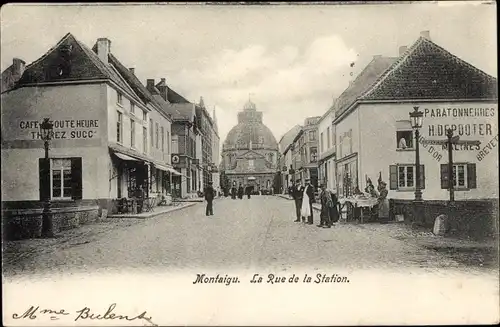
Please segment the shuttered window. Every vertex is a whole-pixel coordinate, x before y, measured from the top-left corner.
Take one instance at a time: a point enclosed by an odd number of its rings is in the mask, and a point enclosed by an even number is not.
[[[416,176],[415,165],[407,164],[398,164],[396,165],[391,165],[389,168],[389,184],[391,190],[414,190],[416,186],[415,183]],[[420,165],[420,189],[425,189],[425,169],[424,165]]]
[[[453,165],[452,180],[454,189],[462,190],[473,189],[477,188],[476,164],[472,163],[457,163]],[[449,173],[448,164],[441,164],[441,189],[449,189]]]
[[[45,159],[41,158],[39,160],[39,190],[40,200],[43,200],[47,196],[54,200],[74,199],[72,200],[82,199],[82,158],[76,158],[50,159],[50,163],[46,163]]]

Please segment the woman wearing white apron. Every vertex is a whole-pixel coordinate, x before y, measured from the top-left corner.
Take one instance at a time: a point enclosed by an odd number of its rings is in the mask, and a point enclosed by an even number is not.
[[[307,218],[307,223],[309,224],[313,224],[313,212],[312,205],[314,202],[314,191],[313,187],[310,183],[310,179],[306,179],[306,185],[303,192],[303,199],[302,203],[301,212],[302,222],[305,222],[306,216]]]

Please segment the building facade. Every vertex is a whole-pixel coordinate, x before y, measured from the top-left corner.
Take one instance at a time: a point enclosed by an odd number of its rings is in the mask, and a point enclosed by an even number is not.
[[[331,106],[318,122],[319,143],[318,141],[319,148],[318,171],[319,181],[326,184],[327,189],[332,190],[336,189],[336,167],[335,162],[336,156],[336,141],[335,126],[333,123],[335,116],[334,106]]]
[[[248,187],[254,192],[272,192],[273,182],[276,173],[278,169],[278,145],[272,133],[268,127],[263,124],[262,112],[256,110],[255,104],[249,101],[238,114],[238,124],[231,129],[223,145],[222,154],[222,169],[229,182],[229,188],[233,185],[239,186]]]
[[[288,189],[293,183],[293,179],[294,171],[290,169],[292,169],[292,145],[295,138],[302,128],[300,125],[296,125],[285,133],[278,143],[280,152],[279,159],[279,166],[281,170],[280,174],[281,180],[281,193],[285,195],[288,191]]]
[[[315,117],[309,117],[305,119],[303,127],[294,140],[292,157],[295,174],[295,179],[300,179],[304,184],[306,179],[310,179],[312,184],[316,189],[318,186],[318,126],[317,124],[321,117],[317,116]]]
[[[2,199],[4,208],[15,210],[22,214],[34,209],[36,213],[45,194],[49,194],[55,210],[62,215],[74,215],[75,211],[89,210],[95,216],[116,211],[119,199],[135,197],[139,191],[147,198],[163,196],[170,191],[169,179],[175,172],[170,164],[170,150],[166,139],[171,130],[171,117],[156,101],[135,76],[132,69],[125,68],[111,52],[111,41],[105,38],[98,39],[92,50],[68,33],[57,45],[36,61],[28,65],[15,87],[2,94]],[[50,143],[50,168],[44,165],[44,148],[39,124],[45,117],[52,121],[54,129]]]
[[[497,80],[450,53],[430,40],[429,32],[425,32],[410,48],[402,47],[399,58],[386,60],[383,65],[374,65],[373,61],[357,79],[355,92],[351,89],[349,96],[343,95],[337,103],[334,122],[337,140],[336,151],[337,186],[341,195],[348,196],[356,186],[362,189],[366,186],[366,181],[369,177],[375,184],[379,177],[389,186],[389,198],[400,199],[413,199],[415,188],[415,159],[416,139],[410,123],[409,113],[417,106],[423,113],[423,123],[419,145],[421,172],[420,184],[424,199],[445,200],[449,199],[447,166],[448,155],[447,146],[427,144],[421,140],[446,141],[446,130],[451,128],[460,140],[481,141],[480,145],[453,145],[453,181],[456,200],[475,199],[498,199],[498,170],[490,168],[498,166],[498,135]],[[366,79],[366,70],[371,70],[371,76]]]

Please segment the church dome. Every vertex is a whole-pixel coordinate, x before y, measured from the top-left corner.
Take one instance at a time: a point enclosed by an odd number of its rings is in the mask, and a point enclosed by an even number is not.
[[[262,123],[262,112],[256,111],[256,105],[249,100],[244,106],[243,111],[238,112],[238,124],[231,129],[228,134],[224,143],[224,149],[228,150],[232,148],[247,149],[251,147],[255,149],[260,148],[277,150],[278,146],[277,142],[273,134],[269,128]]]

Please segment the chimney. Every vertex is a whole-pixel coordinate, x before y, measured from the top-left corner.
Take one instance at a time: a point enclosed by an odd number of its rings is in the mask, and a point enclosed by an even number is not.
[[[13,66],[13,75],[16,76],[21,77],[25,69],[25,63],[22,59],[16,58],[14,58],[12,68]]]
[[[108,63],[108,56],[110,52],[111,41],[109,39],[105,38],[99,38],[97,41],[97,54],[101,61],[105,63]]]
[[[154,92],[155,84],[155,80],[153,79],[147,79],[147,82],[146,87],[148,91],[152,93]]]
[[[134,76],[135,74],[135,68],[129,68],[129,70]]]
[[[430,31],[426,30],[427,31],[421,31],[420,33],[421,37],[423,37],[429,40],[431,39],[430,36]]]
[[[168,88],[166,84],[166,80],[165,78],[161,78],[161,80],[158,86],[157,87],[159,91],[162,98],[166,101],[167,101],[167,92]]]
[[[406,46],[400,46],[399,49],[399,54],[400,56],[404,54],[407,50],[408,47]]]

